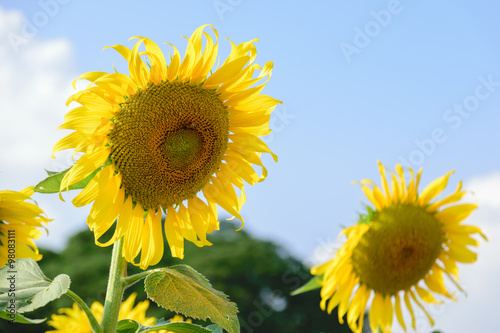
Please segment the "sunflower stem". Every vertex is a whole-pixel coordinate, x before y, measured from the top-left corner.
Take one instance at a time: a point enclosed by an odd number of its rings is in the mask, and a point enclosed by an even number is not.
[[[92,330],[96,333],[102,333],[102,329],[95,317],[86,303],[76,294],[73,291],[69,290],[66,293],[66,295],[73,299],[80,307],[85,313],[87,316],[89,320]]]
[[[126,262],[122,255],[123,242],[123,238],[120,238],[113,246],[109,277],[106,295],[101,325],[103,333],[111,333],[115,332],[122,298],[125,286],[122,280],[126,271]]]

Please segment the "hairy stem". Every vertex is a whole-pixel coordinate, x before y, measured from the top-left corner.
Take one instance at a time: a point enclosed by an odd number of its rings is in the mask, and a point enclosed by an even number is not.
[[[125,287],[122,280],[126,271],[126,262],[122,255],[123,238],[120,238],[114,245],[113,247],[109,277],[101,325],[103,333],[113,333],[116,331],[116,327],[123,294]]]
[[[66,295],[72,298],[80,307],[85,313],[87,316],[89,320],[92,330],[96,333],[102,333],[102,329],[95,317],[86,303],[76,294],[73,291],[69,290],[66,293]]]

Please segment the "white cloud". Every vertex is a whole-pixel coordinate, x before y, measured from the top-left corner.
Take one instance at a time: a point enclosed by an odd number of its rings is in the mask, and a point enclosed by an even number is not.
[[[498,326],[498,319],[500,315],[500,285],[499,281],[500,267],[500,173],[495,173],[486,176],[476,177],[467,182],[465,188],[474,192],[474,200],[479,204],[479,209],[470,216],[466,223],[472,225],[479,226],[488,238],[488,242],[481,240],[478,251],[478,261],[472,264],[464,264],[459,266],[460,272],[460,283],[467,292],[467,296],[463,295],[458,296],[458,302],[447,303],[441,315],[436,318],[436,327],[445,332],[492,332],[493,328]]]
[[[42,40],[34,36],[16,50],[9,40],[9,34],[21,32],[24,23],[23,14],[17,11],[6,11],[0,7],[0,74],[0,89],[1,93],[0,104],[0,189],[19,190],[27,186],[34,185],[46,176],[43,168],[60,171],[72,164],[70,157],[62,152],[56,161],[50,158],[53,145],[65,134],[56,131],[68,109],[65,105],[67,99],[74,91],[70,83],[77,76],[73,67],[74,62],[73,47],[67,39],[56,39]],[[78,210],[69,203],[62,203],[56,195],[45,195],[35,194],[34,198],[50,217],[56,219],[49,224],[50,239],[43,235],[37,244],[61,249],[68,234],[84,227],[85,209]]]
[[[16,11],[5,11],[0,8],[0,32],[4,38],[0,38],[0,48],[2,52],[0,56],[0,90],[2,94],[0,120],[0,139],[3,143],[1,149],[2,162],[0,168],[2,172],[1,177],[3,185],[23,186],[23,179],[33,181],[32,172],[35,167],[39,169],[50,164],[50,154],[52,146],[62,134],[56,134],[55,130],[62,122],[66,112],[65,101],[72,91],[71,80],[76,76],[72,73],[73,51],[71,44],[66,39],[55,39],[43,41],[33,38],[16,53],[6,36],[9,32],[19,31],[22,24],[22,16]]]

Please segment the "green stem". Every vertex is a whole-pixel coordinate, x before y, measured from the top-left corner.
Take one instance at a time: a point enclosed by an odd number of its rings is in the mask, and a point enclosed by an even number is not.
[[[118,316],[125,287],[122,280],[126,271],[126,262],[122,255],[123,238],[120,238],[113,246],[109,278],[108,283],[104,307],[102,321],[101,325],[103,333],[115,333],[118,319]]]
[[[102,329],[99,324],[95,317],[88,306],[87,305],[79,296],[69,289],[66,293],[66,295],[72,298],[80,307],[85,313],[87,316],[89,320],[93,332],[98,333],[102,333]]]
[[[124,278],[122,280],[123,285],[124,283],[124,287],[127,287],[133,284],[146,277],[150,274],[156,271],[157,270],[147,270],[149,271],[144,271],[140,273],[135,274]]]

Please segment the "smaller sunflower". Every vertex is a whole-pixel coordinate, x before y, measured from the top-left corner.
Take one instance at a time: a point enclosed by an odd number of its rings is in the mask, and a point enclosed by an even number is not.
[[[47,324],[55,328],[55,330],[46,331],[46,333],[92,333],[92,329],[85,313],[75,302],[71,308],[62,308],[57,311],[61,314],[53,314]],[[132,293],[121,305],[118,320],[131,319],[136,321],[143,325],[151,326],[156,323],[156,318],[152,317],[146,317],[146,312],[149,306],[149,301],[147,300],[140,302],[134,307],[134,303],[137,295],[137,293]],[[96,318],[98,322],[101,322],[104,308],[100,302],[96,301],[90,307],[91,311]],[[163,330],[157,333],[167,333],[167,331]],[[178,322],[183,320],[174,320]]]
[[[10,261],[21,258],[30,258],[37,261],[43,258],[33,240],[38,238],[42,235],[42,231],[36,228],[40,227],[45,228],[45,225],[52,219],[48,219],[43,211],[34,202],[30,202],[31,196],[34,192],[32,187],[28,187],[19,192],[15,191],[0,191],[0,268]]]
[[[339,321],[343,324],[343,317],[347,312],[347,321],[350,328],[357,333],[362,331],[365,309],[371,299],[369,315],[370,327],[374,333],[378,326],[383,332],[391,332],[394,313],[401,327],[406,331],[406,327],[401,310],[406,307],[410,313],[414,331],[416,326],[413,308],[416,304],[426,315],[433,326],[434,322],[422,302],[440,304],[435,295],[456,300],[446,287],[443,274],[447,276],[459,290],[464,291],[458,284],[458,271],[457,262],[471,263],[476,261],[477,256],[468,246],[478,246],[478,242],[471,236],[478,233],[486,239],[478,227],[461,224],[478,205],[469,203],[458,203],[466,193],[462,189],[462,181],[455,192],[440,200],[434,200],[447,186],[451,172],[431,182],[422,192],[418,192],[422,169],[416,175],[410,167],[411,181],[406,184],[403,166],[396,164],[396,174],[390,172],[392,183],[390,187],[387,179],[385,167],[379,162],[382,189],[369,180],[360,181],[363,191],[375,208],[367,207],[367,215],[362,215],[358,224],[344,229],[341,233],[347,235],[347,240],[338,251],[332,260],[310,270],[313,275],[323,275],[320,307],[330,313],[338,306]]]

